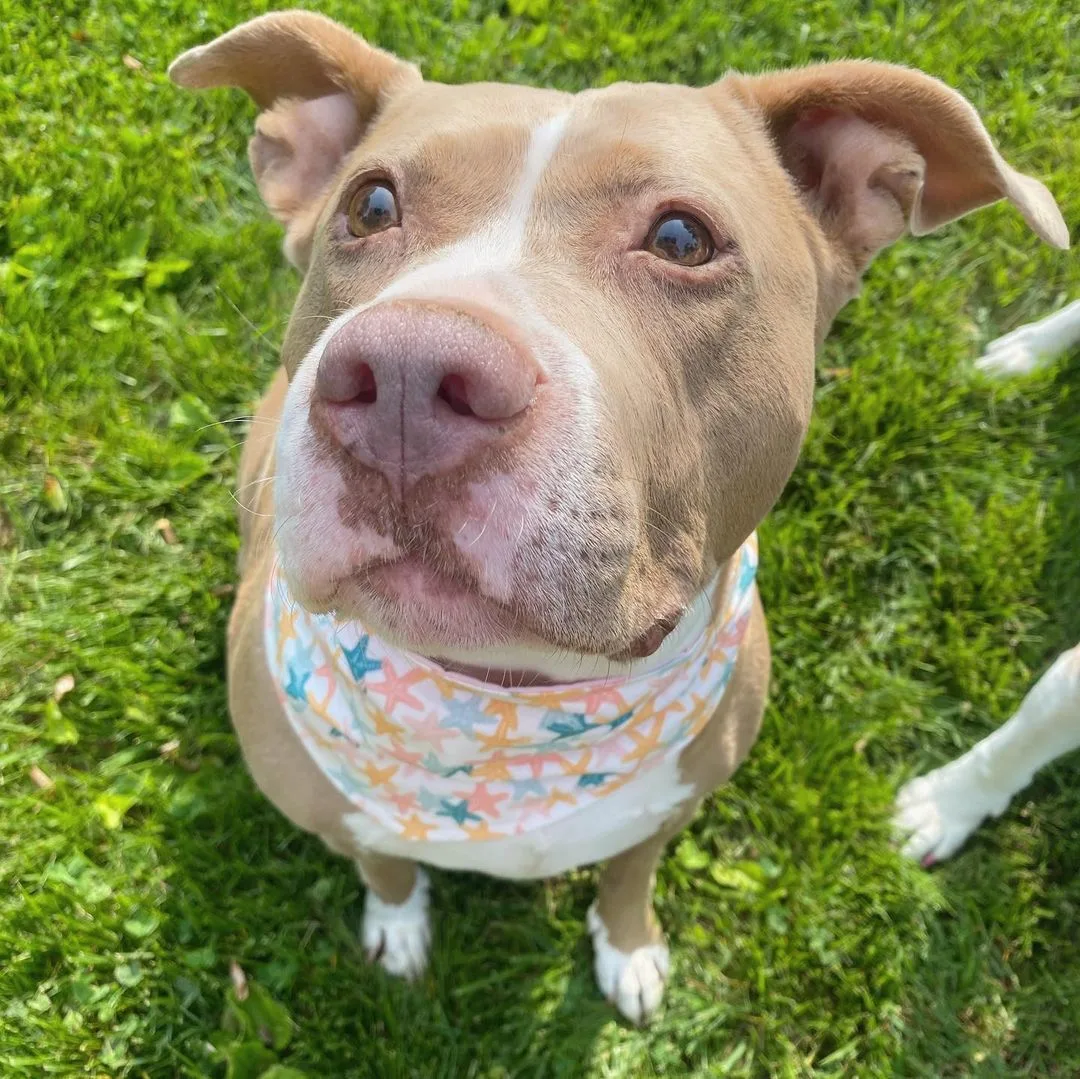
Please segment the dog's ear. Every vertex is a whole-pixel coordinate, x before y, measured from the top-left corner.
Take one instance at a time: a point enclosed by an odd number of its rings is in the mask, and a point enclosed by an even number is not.
[[[715,86],[729,88],[762,117],[782,161],[820,223],[827,238],[846,258],[853,273],[860,273],[876,252],[908,230],[920,236],[980,207],[1007,197],[1041,239],[1059,248],[1069,247],[1069,233],[1052,195],[1039,181],[1015,171],[1001,157],[974,108],[963,96],[929,75],[899,66],[862,61],[841,61],[757,76],[730,75]]]
[[[421,81],[418,69],[371,45],[341,25],[313,12],[289,11],[263,15],[179,56],[169,68],[169,77],[180,86],[196,89],[231,85],[245,90],[262,110],[257,119],[248,152],[260,193],[273,214],[286,226],[285,252],[291,261],[304,270],[309,259],[314,229],[328,185],[346,154],[355,146],[387,95],[402,86]]]

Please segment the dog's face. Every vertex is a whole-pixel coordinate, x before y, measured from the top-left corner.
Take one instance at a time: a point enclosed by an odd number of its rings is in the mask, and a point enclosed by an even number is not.
[[[626,86],[573,96],[519,87],[418,85],[391,98],[339,172],[314,232],[307,281],[293,318],[285,360],[294,372],[277,459],[278,543],[289,580],[308,604],[354,613],[415,647],[473,646],[525,636],[565,648],[615,656],[652,651],[719,562],[729,557],[777,497],[794,464],[811,410],[817,272],[779,166],[766,172],[778,209],[767,217],[755,213],[767,157],[699,93],[683,88]]]
[[[881,65],[845,64],[758,78],[730,77],[708,88],[625,84],[573,95],[516,86],[435,84],[321,16],[291,13],[261,18],[177,60],[172,76],[185,85],[243,85],[263,108],[250,154],[263,196],[286,227],[286,252],[306,273],[283,349],[291,383],[278,440],[275,527],[283,569],[301,603],[362,621],[408,646],[429,651],[522,643],[620,659],[654,652],[694,596],[769,510],[793,468],[810,418],[815,348],[873,254],[905,230],[924,231],[997,198],[1009,196],[1043,238],[1062,244],[1065,228],[1046,189],[1003,163],[967,102],[927,76]]]

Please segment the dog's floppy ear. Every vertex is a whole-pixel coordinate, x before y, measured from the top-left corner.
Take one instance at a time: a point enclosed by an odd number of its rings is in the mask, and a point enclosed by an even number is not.
[[[904,67],[864,61],[841,61],[757,76],[730,75],[716,86],[732,88],[764,121],[783,162],[821,224],[826,237],[850,259],[850,267],[857,275],[877,252],[908,229],[920,236],[980,207],[1007,197],[1042,240],[1064,249],[1070,244],[1067,227],[1050,192],[1038,181],[1011,168],[995,148],[974,107],[961,95],[933,77]]]
[[[375,47],[336,22],[309,11],[287,11],[265,15],[246,22],[209,43],[186,51],[171,64],[168,75],[180,86],[196,89],[231,85],[245,90],[261,109],[249,147],[250,160],[262,198],[286,228],[285,253],[302,270],[309,260],[314,228],[328,184],[346,154],[355,146],[388,93],[421,78],[418,69]]]

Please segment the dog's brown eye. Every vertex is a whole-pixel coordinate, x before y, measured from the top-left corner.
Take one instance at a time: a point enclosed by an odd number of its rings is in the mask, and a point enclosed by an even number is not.
[[[662,216],[655,222],[646,239],[644,249],[658,257],[685,266],[697,266],[708,262],[716,252],[708,229],[697,218],[682,212],[672,212]]]
[[[365,237],[400,224],[400,213],[394,191],[388,184],[376,181],[364,185],[355,192],[350,200],[347,212],[349,233],[357,237]]]

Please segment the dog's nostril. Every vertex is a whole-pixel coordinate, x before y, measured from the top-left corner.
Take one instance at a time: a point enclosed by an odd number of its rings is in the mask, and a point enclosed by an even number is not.
[[[442,379],[438,392],[438,397],[447,403],[455,413],[465,416],[472,416],[476,415],[468,400],[466,383],[464,378],[457,374],[449,374]]]
[[[357,375],[357,388],[353,400],[361,404],[374,404],[377,398],[377,388],[374,373],[371,367],[366,363],[360,365]]]

